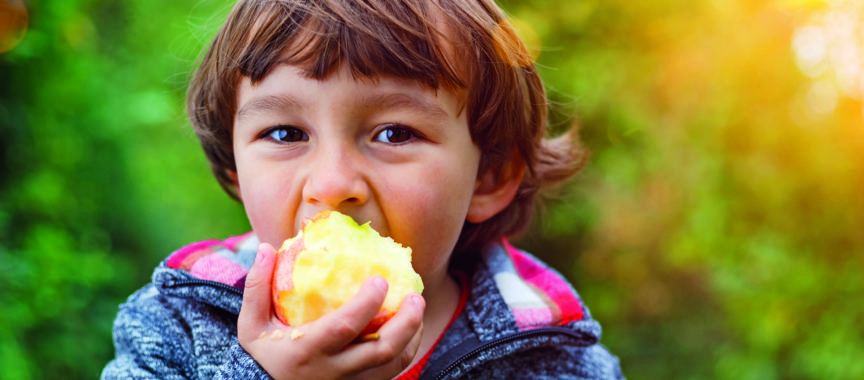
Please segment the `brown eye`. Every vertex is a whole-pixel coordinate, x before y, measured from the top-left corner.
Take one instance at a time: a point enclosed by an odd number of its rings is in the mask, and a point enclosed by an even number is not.
[[[395,126],[391,126],[380,131],[375,137],[375,141],[387,143],[392,144],[397,144],[407,142],[415,136],[413,132],[408,128],[401,127]]]
[[[308,141],[308,136],[305,132],[300,129],[292,127],[277,127],[272,130],[267,136],[278,142],[295,142]]]

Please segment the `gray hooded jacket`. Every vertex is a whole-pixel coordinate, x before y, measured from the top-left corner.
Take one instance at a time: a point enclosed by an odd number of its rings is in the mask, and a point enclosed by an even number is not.
[[[560,275],[530,255],[503,242],[486,251],[469,278],[469,296],[462,313],[456,318],[432,353],[420,379],[623,379],[617,358],[599,344],[601,330],[570,285]],[[115,359],[108,363],[102,374],[103,379],[126,378],[213,378],[250,379],[270,377],[238,343],[236,327],[246,272],[254,259],[258,242],[254,235],[248,234],[223,241],[209,241],[193,244],[175,252],[157,267],[150,283],[135,293],[120,307],[114,326]]]

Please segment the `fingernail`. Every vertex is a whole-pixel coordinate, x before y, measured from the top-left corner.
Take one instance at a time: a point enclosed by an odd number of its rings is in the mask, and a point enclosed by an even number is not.
[[[381,290],[386,290],[388,285],[385,279],[379,276],[374,276],[372,279],[373,286]]]
[[[409,294],[408,297],[410,303],[419,307],[423,307],[424,305],[424,301],[422,297],[418,294]]]

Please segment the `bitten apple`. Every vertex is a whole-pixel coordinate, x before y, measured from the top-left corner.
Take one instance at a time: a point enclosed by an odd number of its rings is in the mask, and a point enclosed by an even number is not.
[[[396,313],[403,299],[410,293],[421,293],[423,289],[422,281],[411,265],[411,249],[397,243],[388,237],[383,237],[368,224],[359,225],[350,217],[335,211],[323,211],[304,223],[302,230],[294,237],[285,241],[277,254],[272,287],[275,313],[282,322],[291,326],[298,326],[317,319],[324,314],[337,308],[357,293],[363,283],[372,275],[381,275],[389,285],[383,305],[361,335],[372,333]]]

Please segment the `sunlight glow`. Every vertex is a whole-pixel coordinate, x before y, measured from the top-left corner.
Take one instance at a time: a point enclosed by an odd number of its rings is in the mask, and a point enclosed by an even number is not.
[[[857,0],[835,0],[827,1],[828,7],[815,15],[809,23],[797,29],[792,39],[792,45],[799,69],[814,81],[807,93],[808,109],[817,114],[832,113],[838,102],[838,94],[854,99],[864,99],[864,26],[864,2]]]

